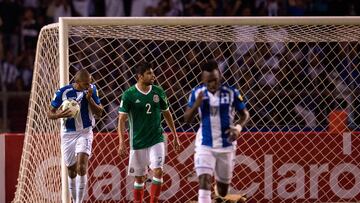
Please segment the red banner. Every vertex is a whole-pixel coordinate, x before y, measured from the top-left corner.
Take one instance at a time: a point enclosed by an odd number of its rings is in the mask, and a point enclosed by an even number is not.
[[[235,162],[236,166],[231,186],[231,193],[247,194],[250,199],[256,202],[344,202],[356,202],[360,201],[360,144],[360,138],[359,133],[332,134],[311,132],[307,133],[302,132],[296,133],[282,133],[244,133],[238,141],[238,148]],[[87,202],[130,202],[132,197],[133,178],[126,176],[128,158],[122,159],[117,155],[118,139],[116,134],[96,134],[93,145],[93,154],[90,160],[88,192]],[[180,135],[182,150],[177,154],[172,150],[172,145],[168,145],[168,153],[164,170],[164,187],[160,198],[165,202],[186,202],[197,199],[198,182],[193,169],[194,134],[184,133]],[[16,156],[8,157],[7,168],[20,163],[20,157]],[[22,145],[12,145],[6,153],[16,155],[18,151],[22,149]],[[12,188],[13,182],[7,182],[7,187]],[[150,182],[146,187],[149,191]],[[144,195],[148,197],[148,192]]]
[[[0,173],[4,174],[5,188],[0,188],[6,190],[0,193],[0,194],[4,193],[5,195],[1,200],[9,203],[13,200],[16,189],[17,180],[18,176],[21,157],[23,146],[24,134],[0,134],[0,147],[1,145],[0,153],[5,153],[0,155],[4,157],[3,163],[0,162],[0,165],[4,163],[4,168],[0,167]],[[1,181],[0,179],[0,184],[2,184]]]
[[[360,201],[360,155],[358,146],[360,146],[360,137],[355,134],[346,133],[341,135],[324,133],[300,133],[244,133],[238,141],[238,147],[236,159],[236,166],[232,183],[231,193],[247,194],[252,199],[259,201],[278,201],[293,202],[297,200],[326,202],[345,201]],[[132,200],[132,179],[126,176],[126,168],[128,159],[120,159],[117,155],[117,136],[113,134],[96,136],[94,146],[94,156],[91,163],[95,163],[90,171],[93,188],[89,188],[89,200]],[[165,186],[161,198],[167,202],[186,202],[197,198],[197,179],[194,173],[193,164],[194,134],[181,134],[180,139],[182,143],[183,149],[177,156],[170,146],[165,167]]]

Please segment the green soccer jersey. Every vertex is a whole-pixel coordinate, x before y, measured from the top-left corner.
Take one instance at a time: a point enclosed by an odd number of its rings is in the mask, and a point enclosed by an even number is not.
[[[142,92],[134,85],[128,89],[123,93],[119,109],[119,113],[127,113],[129,122],[130,146],[134,150],[146,148],[154,145],[160,142],[164,142],[163,130],[161,126],[161,112],[168,109],[168,103],[166,95],[164,91],[161,87],[154,85],[150,86],[150,91],[147,93]]]

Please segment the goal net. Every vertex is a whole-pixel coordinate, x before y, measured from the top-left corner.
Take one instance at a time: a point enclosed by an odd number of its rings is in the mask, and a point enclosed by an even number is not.
[[[47,119],[46,114],[55,91],[60,87],[60,54],[67,68],[62,77],[72,79],[76,70],[84,68],[90,72],[99,90],[101,102],[106,112],[96,123],[92,157],[90,161],[86,202],[131,202],[133,180],[126,175],[128,158],[122,159],[117,155],[118,141],[116,130],[119,102],[123,92],[135,83],[134,66],[144,60],[155,64],[156,83],[163,87],[167,94],[183,150],[178,155],[168,144],[163,191],[160,198],[163,202],[186,202],[197,199],[198,185],[193,166],[194,133],[197,129],[199,120],[195,119],[191,125],[184,124],[183,117],[190,90],[200,83],[200,63],[213,58],[218,62],[225,84],[238,88],[244,97],[251,118],[238,142],[238,147],[230,193],[247,195],[250,200],[258,201],[291,202],[297,201],[316,202],[360,202],[360,141],[359,130],[360,124],[360,101],[359,97],[360,77],[359,57],[360,49],[360,18],[327,18],[63,18],[65,42],[64,52],[59,51],[59,24],[45,26],[39,36],[25,138],[16,194],[14,202],[61,202],[60,122]]]

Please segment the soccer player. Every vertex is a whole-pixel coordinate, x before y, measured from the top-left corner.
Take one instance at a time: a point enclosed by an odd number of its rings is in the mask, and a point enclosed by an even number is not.
[[[118,131],[119,137],[119,154],[123,157],[126,153],[126,149],[124,141],[125,127],[125,123],[127,119],[129,120],[130,154],[129,158],[128,175],[135,176],[134,187],[134,202],[139,203],[143,202],[144,184],[149,166],[153,173],[150,195],[150,203],[158,202],[159,197],[163,180],[163,172],[162,168],[165,160],[165,151],[163,131],[161,124],[161,112],[174,137],[173,143],[176,151],[178,151],[180,146],[172,116],[170,112],[166,95],[164,91],[161,87],[154,85],[155,77],[152,64],[146,62],[142,62],[136,67],[137,83],[125,91],[122,96],[119,111]]]
[[[243,99],[238,90],[221,84],[221,78],[219,69],[216,61],[211,60],[202,64],[202,84],[193,89],[189,98],[188,106],[185,112],[184,117],[185,122],[189,123],[198,111],[200,117],[201,123],[196,135],[194,161],[195,168],[199,181],[199,186],[198,203],[211,203],[211,182],[213,174],[215,175],[217,191],[214,192],[219,195],[221,199],[227,195],[228,190],[232,177],[234,166],[234,161],[236,150],[236,139],[240,134],[243,127],[249,119],[249,113],[245,106]],[[240,121],[236,124],[233,123],[235,109],[240,115]]]
[[[67,85],[61,88],[56,92],[47,115],[49,119],[63,119],[63,125],[61,129],[61,138],[62,152],[65,164],[68,170],[68,184],[71,195],[74,202],[79,203],[83,202],[87,181],[87,174],[88,160],[91,154],[93,135],[92,129],[95,123],[94,116],[100,117],[103,111],[103,109],[98,96],[96,86],[91,83],[91,75],[84,69],[80,69],[75,76],[75,83]],[[62,104],[66,99],[72,99],[78,102],[80,106],[80,111],[74,118],[70,118],[71,114],[70,109],[64,110],[60,108]]]

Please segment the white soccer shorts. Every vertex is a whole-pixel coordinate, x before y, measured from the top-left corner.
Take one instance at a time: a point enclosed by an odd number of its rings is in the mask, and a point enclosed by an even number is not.
[[[235,152],[214,152],[210,150],[204,149],[197,149],[194,155],[194,163],[197,176],[199,176],[203,174],[208,174],[212,176],[215,172],[215,179],[220,182],[230,184],[233,175],[235,156]]]
[[[79,153],[84,153],[88,154],[90,159],[91,154],[93,138],[93,135],[92,128],[87,128],[85,129],[73,132],[66,132],[61,135],[61,139],[62,151],[64,159],[65,165],[68,167],[74,165],[76,162],[76,155]]]
[[[130,150],[129,162],[128,171],[128,175],[133,176],[144,176],[147,174],[148,168],[152,169],[159,168],[163,168],[164,163],[165,159],[165,146],[164,142],[160,142],[150,147],[144,149],[136,150]]]

